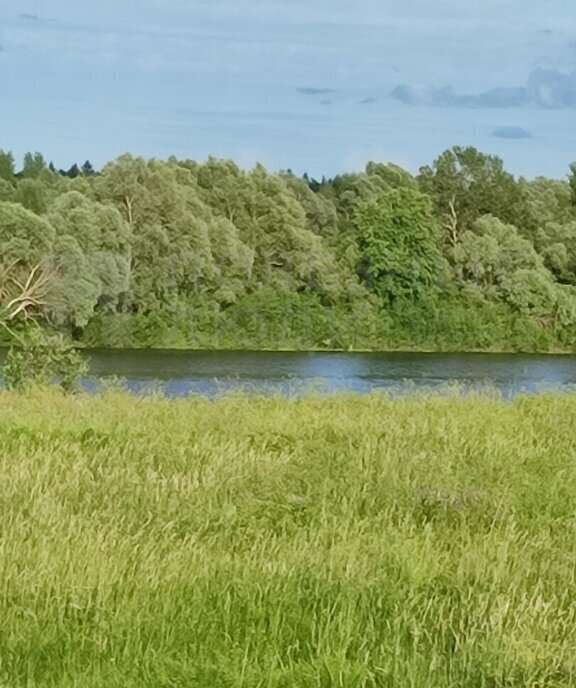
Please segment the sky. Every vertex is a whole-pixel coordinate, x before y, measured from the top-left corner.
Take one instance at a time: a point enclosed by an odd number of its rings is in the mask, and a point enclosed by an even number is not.
[[[508,169],[516,175],[565,177],[576,156],[576,0],[234,0],[6,0],[0,3],[0,149],[11,150],[20,161],[26,151],[39,151],[61,168],[89,159],[97,168],[126,151],[144,157],[205,159],[209,155],[231,158],[246,168],[260,161],[272,170],[288,169],[317,177],[362,169],[368,160],[398,163],[414,173],[451,145],[470,145],[503,158]]]

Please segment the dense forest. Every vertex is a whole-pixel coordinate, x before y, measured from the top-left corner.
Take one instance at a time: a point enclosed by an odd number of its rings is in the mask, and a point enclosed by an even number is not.
[[[57,171],[39,153],[27,154],[19,170],[11,153],[0,151],[0,293],[8,301],[36,280],[42,279],[42,296],[31,303],[47,325],[70,334],[79,344],[94,346],[162,346],[169,347],[484,350],[576,350],[576,163],[564,180],[514,178],[499,159],[470,148],[453,147],[414,176],[394,164],[368,163],[364,172],[317,180],[284,172],[273,174],[260,165],[245,171],[229,160],[150,160],[124,155],[98,171],[89,163]]]

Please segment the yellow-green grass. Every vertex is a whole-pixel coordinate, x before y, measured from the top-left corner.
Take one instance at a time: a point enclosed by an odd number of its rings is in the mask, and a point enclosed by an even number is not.
[[[45,390],[26,394],[0,393],[0,685],[4,687],[130,688],[151,687],[261,688],[386,686],[404,688],[576,686],[576,396],[525,397],[509,402],[480,397],[414,397],[391,400],[375,395],[293,399],[247,397],[177,400],[133,397],[114,391],[97,396],[68,397]]]

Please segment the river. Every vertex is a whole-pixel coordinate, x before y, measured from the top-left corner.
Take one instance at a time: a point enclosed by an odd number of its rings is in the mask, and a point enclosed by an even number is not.
[[[92,379],[84,381],[85,388],[92,390],[98,386],[94,379],[117,378],[122,385],[136,392],[161,391],[168,396],[183,396],[191,394],[211,395],[235,390],[296,395],[312,391],[323,393],[346,391],[362,393],[379,390],[395,394],[425,390],[440,391],[456,385],[464,391],[496,391],[507,398],[525,392],[534,393],[551,390],[576,391],[576,356],[556,355],[460,353],[341,353],[319,352],[170,351],[158,350],[91,350],[88,354]]]

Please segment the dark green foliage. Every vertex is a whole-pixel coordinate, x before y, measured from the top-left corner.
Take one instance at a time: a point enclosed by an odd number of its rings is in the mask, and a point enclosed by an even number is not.
[[[392,300],[402,296],[417,299],[432,289],[438,273],[441,259],[437,243],[437,229],[432,214],[432,205],[428,197],[411,188],[401,188],[387,192],[377,199],[359,205],[355,220],[369,281],[378,294]]]
[[[570,165],[570,171],[569,180],[571,195],[572,206],[576,209],[576,162]]]
[[[0,305],[9,303],[35,265],[51,276],[33,314],[89,345],[144,346],[291,348],[576,349],[576,163],[567,180],[517,179],[505,171],[502,160],[471,148],[453,147],[415,177],[392,163],[369,162],[364,171],[316,181],[290,173],[272,174],[259,165],[247,171],[228,160],[150,160],[124,155],[97,172],[88,161],[60,173],[38,153],[28,153],[19,172],[11,154],[0,150]]]
[[[87,364],[75,348],[67,342],[62,335],[48,332],[37,326],[33,326],[14,338],[7,355],[6,360],[1,372],[6,388],[22,390],[30,384],[46,385],[56,382],[64,391],[71,392],[76,388],[80,379],[87,371]]]
[[[15,169],[15,162],[13,154],[0,149],[0,179],[10,182],[12,182],[14,177]]]
[[[48,204],[48,190],[44,184],[39,180],[35,178],[25,178],[18,185],[12,198],[26,208],[34,212],[35,214],[40,215],[46,212]]]

